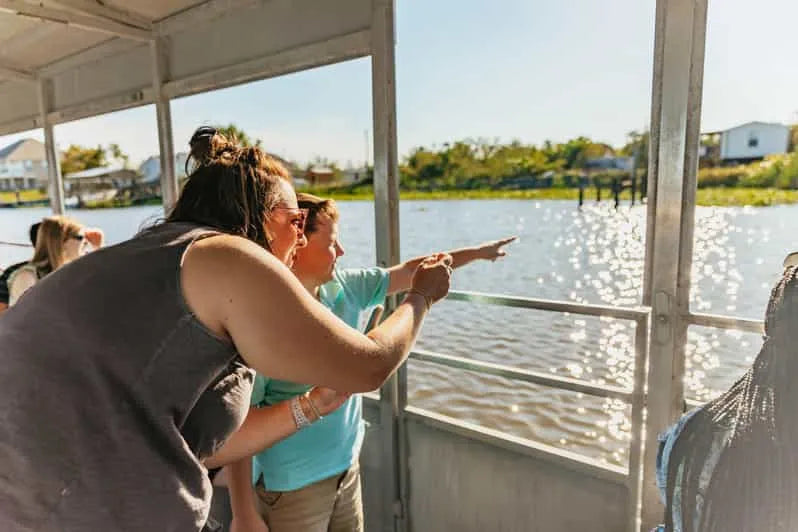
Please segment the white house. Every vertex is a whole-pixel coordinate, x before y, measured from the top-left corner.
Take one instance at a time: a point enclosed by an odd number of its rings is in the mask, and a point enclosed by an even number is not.
[[[22,139],[0,150],[0,190],[16,190],[31,189],[47,185],[47,165],[44,144],[34,139]]]
[[[784,124],[759,122],[750,122],[725,130],[721,132],[720,152],[720,159],[725,162],[737,161],[742,162],[761,159],[769,155],[786,153],[789,145],[790,128]]]
[[[139,167],[139,173],[142,175],[140,183],[148,185],[158,185],[160,182],[161,171],[160,164],[160,156],[156,155],[148,157]],[[174,166],[176,176],[179,178],[185,177],[185,166],[188,154],[181,152],[175,154]]]

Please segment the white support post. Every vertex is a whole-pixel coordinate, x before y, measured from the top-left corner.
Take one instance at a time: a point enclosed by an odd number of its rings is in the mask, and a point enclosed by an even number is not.
[[[652,307],[653,320],[651,324],[646,429],[643,469],[642,530],[649,530],[663,519],[663,508],[657,491],[655,479],[655,461],[658,448],[657,435],[683,412],[683,393],[684,359],[687,324],[685,318],[689,303],[698,149],[706,24],[707,0],[657,0],[650,157],[649,168],[649,206],[647,233],[647,245],[643,303]]]
[[[39,99],[41,119],[41,123],[44,131],[45,145],[45,151],[47,163],[48,181],[49,185],[48,190],[51,208],[54,214],[63,214],[65,210],[63,183],[60,167],[60,163],[55,143],[53,125],[48,118],[50,103],[49,81],[46,79],[40,79],[38,85]]]
[[[394,0],[373,0],[371,33],[372,39],[372,82],[374,149],[374,162],[373,175],[375,203],[377,262],[383,268],[400,262],[399,185],[396,121],[395,44]],[[407,400],[407,377],[406,364],[382,387],[380,396],[383,464],[386,470],[382,471],[383,517],[382,532],[400,532],[406,529],[406,481],[407,459],[403,415]]]
[[[165,52],[165,45],[163,39],[157,39],[150,42],[153,73],[153,89],[159,139],[161,178],[161,191],[164,210],[167,215],[176,203],[178,195],[178,184],[174,165],[175,161],[172,130],[170,102],[163,92],[163,85],[168,76],[168,62]]]

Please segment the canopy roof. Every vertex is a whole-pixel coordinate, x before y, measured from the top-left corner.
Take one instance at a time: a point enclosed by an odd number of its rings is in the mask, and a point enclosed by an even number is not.
[[[170,99],[371,54],[372,0],[108,0],[36,0],[0,0],[0,135],[43,127],[42,106],[46,108],[48,121],[53,124],[155,102],[157,89]]]

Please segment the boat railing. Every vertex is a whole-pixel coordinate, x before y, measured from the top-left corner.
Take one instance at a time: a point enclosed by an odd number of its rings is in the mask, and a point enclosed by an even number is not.
[[[404,404],[399,413],[399,417],[415,419],[453,433],[539,457],[591,475],[625,484],[629,492],[629,528],[634,529],[637,525],[642,475],[643,416],[650,309],[646,307],[620,307],[466,291],[451,291],[446,299],[453,301],[509,307],[633,321],[636,326],[634,375],[632,388],[602,384],[463,357],[416,349],[410,355],[411,359],[458,369],[476,372],[593,396],[621,400],[631,405],[631,435],[629,447],[629,464],[626,468],[604,463],[589,457],[494,430],[481,427]]]
[[[635,323],[634,360],[633,384],[631,388],[595,382],[480,360],[422,349],[412,350],[410,359],[456,369],[474,372],[552,388],[623,401],[631,407],[629,454],[628,466],[624,467],[606,463],[577,453],[522,438],[497,430],[486,428],[404,403],[397,414],[401,419],[412,419],[455,434],[544,459],[587,474],[625,484],[628,491],[629,501],[628,525],[630,530],[640,530],[640,509],[644,468],[642,462],[645,434],[643,423],[643,413],[646,405],[647,371],[651,309],[647,307],[621,307],[467,291],[450,291],[447,300],[475,304],[482,304],[631,321]],[[690,325],[762,334],[764,326],[762,320],[700,313],[689,313],[682,318]],[[686,400],[689,407],[701,404],[694,400]],[[405,371],[400,378],[408,379]]]

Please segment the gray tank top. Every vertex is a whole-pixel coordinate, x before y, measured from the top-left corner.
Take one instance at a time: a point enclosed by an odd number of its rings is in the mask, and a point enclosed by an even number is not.
[[[207,517],[211,486],[201,459],[211,454],[242,422],[247,412],[254,373],[242,363],[231,341],[215,336],[194,317],[184,302],[180,284],[180,266],[184,252],[196,239],[215,234],[212,230],[182,223],[167,223],[149,230],[124,243],[89,254],[44,278],[0,318],[0,531],[181,531],[200,530]]]

